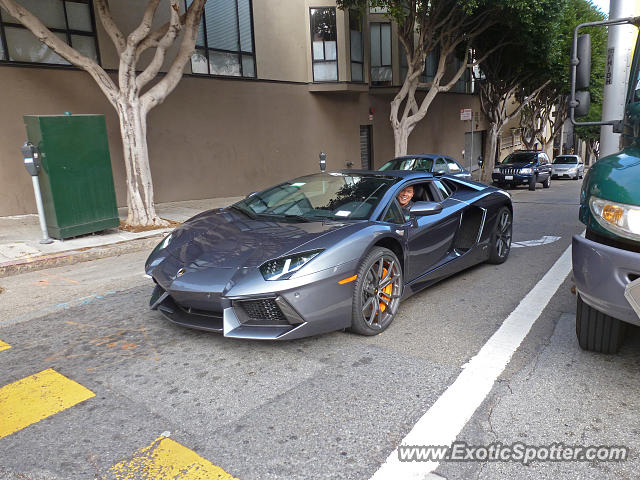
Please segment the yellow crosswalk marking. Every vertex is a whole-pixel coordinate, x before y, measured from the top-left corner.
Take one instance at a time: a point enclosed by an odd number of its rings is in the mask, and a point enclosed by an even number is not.
[[[94,396],[94,393],[74,381],[69,379],[52,369],[48,369],[0,388],[0,438],[7,436],[43,419],[60,412]]]
[[[0,340],[0,351],[2,351],[11,348],[11,345],[8,344]]]
[[[151,445],[135,452],[132,459],[121,462],[112,467],[110,471],[114,474],[117,480],[138,480],[142,479],[157,480],[238,480],[219,467],[198,455],[193,451],[166,437],[160,436]]]

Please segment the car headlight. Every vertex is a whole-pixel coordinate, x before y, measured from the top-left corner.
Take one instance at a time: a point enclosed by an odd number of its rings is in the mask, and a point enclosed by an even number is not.
[[[638,241],[640,238],[640,206],[636,206],[618,203],[596,197],[591,197],[590,202],[590,208],[594,217],[603,228],[622,237]]]
[[[519,171],[520,174],[531,174],[533,173],[533,169],[531,168],[521,168]]]
[[[279,280],[288,278],[297,271],[322,252],[324,250],[320,249],[311,251],[294,254],[277,259],[271,260],[261,265],[259,269],[265,280]]]
[[[500,168],[494,168],[493,171],[493,173],[500,173]]]

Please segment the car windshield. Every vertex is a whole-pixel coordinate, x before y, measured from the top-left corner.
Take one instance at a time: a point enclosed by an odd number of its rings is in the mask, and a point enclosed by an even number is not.
[[[513,164],[528,163],[532,163],[536,161],[536,152],[514,152],[507,156],[500,164]]]
[[[384,164],[379,170],[383,171],[386,170],[413,170],[426,171],[431,172],[433,167],[433,158],[401,158],[392,160]]]
[[[553,164],[577,164],[578,162],[577,158],[572,156],[559,156],[554,159]]]
[[[324,219],[342,220],[347,219],[365,219],[369,217],[387,190],[400,179],[393,177],[335,173],[328,173],[301,177],[254,194],[235,204],[236,209],[242,210],[250,216],[277,217],[295,221],[310,221]]]

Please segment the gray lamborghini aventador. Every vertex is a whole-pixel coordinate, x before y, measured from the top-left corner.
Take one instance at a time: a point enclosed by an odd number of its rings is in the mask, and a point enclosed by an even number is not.
[[[173,322],[186,327],[218,332],[228,337],[273,340],[292,339],[347,328],[364,335],[378,334],[390,326],[402,299],[446,277],[480,262],[503,263],[509,255],[512,229],[512,206],[509,194],[493,187],[453,177],[433,177],[431,173],[404,171],[342,171],[304,176],[256,193],[229,207],[202,212],[178,227],[155,248],[146,262],[146,270],[156,285],[149,304]],[[413,201],[401,208],[397,196],[408,185],[413,187]]]

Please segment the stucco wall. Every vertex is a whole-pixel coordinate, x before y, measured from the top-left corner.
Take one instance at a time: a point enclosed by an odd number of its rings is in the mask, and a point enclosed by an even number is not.
[[[244,194],[283,180],[318,170],[318,153],[323,150],[328,154],[328,169],[342,169],[349,160],[359,165],[359,126],[373,123],[374,165],[379,166],[393,156],[393,137],[388,123],[390,95],[330,93],[310,93],[306,84],[226,79],[186,76],[165,102],[150,112],[148,134],[150,160],[157,202],[172,201]],[[35,212],[35,204],[30,180],[23,166],[19,148],[26,138],[22,114],[100,113],[106,115],[109,140],[118,204],[126,204],[126,194],[119,127],[115,113],[89,76],[81,71],[45,68],[25,68],[2,66],[0,70],[2,109],[0,113],[0,216]],[[441,152],[459,159],[468,123],[459,121],[459,109],[478,104],[475,96],[442,93],[438,96],[425,120],[414,131],[410,139],[409,152]],[[375,110],[373,122],[368,120],[370,106]]]

